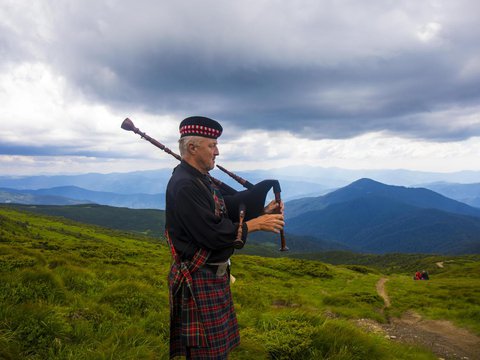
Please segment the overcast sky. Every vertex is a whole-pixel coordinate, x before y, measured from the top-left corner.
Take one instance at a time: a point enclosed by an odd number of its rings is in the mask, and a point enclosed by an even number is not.
[[[217,162],[233,170],[279,167],[302,164],[359,169],[399,168],[443,172],[480,169],[480,2],[476,0],[434,1],[356,1],[290,0],[203,1],[38,0],[34,1],[0,0],[0,174],[37,174],[129,171],[173,167],[177,161],[131,133],[120,129],[121,121],[128,116],[143,131],[177,152],[178,123],[189,115],[205,115],[221,121],[225,134],[219,139],[221,155]]]

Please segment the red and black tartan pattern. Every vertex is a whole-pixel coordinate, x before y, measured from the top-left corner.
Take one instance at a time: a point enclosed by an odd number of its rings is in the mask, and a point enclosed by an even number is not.
[[[226,359],[230,350],[237,346],[240,341],[238,326],[229,285],[229,272],[218,278],[210,269],[202,269],[211,253],[203,249],[198,250],[191,262],[181,262],[166,231],[166,236],[174,259],[169,276],[170,324],[170,357],[185,356],[187,346],[190,350],[189,356],[195,359]]]
[[[192,359],[203,359],[214,360],[227,359],[229,352],[241,342],[230,288],[228,272],[222,276],[218,276],[209,269],[202,268],[192,274],[192,278],[195,285],[194,296],[190,296],[190,290],[185,286],[175,295],[171,299],[170,357],[186,356],[186,347],[190,348],[190,355]],[[178,271],[178,264],[173,264],[169,280],[169,284],[173,283],[174,274]]]
[[[227,210],[223,196],[221,193],[220,189],[209,179],[211,190],[215,205],[215,215],[218,216],[227,216]]]

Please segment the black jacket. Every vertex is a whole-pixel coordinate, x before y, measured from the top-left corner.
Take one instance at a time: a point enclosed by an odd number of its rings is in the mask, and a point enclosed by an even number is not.
[[[237,236],[238,228],[238,223],[235,223],[225,214],[219,216],[215,214],[215,204],[211,182],[208,177],[183,160],[174,170],[167,187],[166,198],[166,225],[169,236],[177,252],[183,260],[191,260],[196,250],[200,247],[212,251],[209,262],[219,262],[226,261],[234,252],[233,243]]]

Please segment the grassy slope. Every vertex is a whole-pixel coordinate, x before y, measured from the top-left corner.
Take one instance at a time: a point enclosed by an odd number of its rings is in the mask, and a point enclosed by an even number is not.
[[[430,281],[413,281],[411,276],[406,276],[398,274],[392,276],[387,284],[387,291],[392,299],[392,315],[398,316],[410,308],[429,318],[450,320],[459,326],[467,328],[480,335],[480,262],[467,259],[451,259],[443,262],[443,267],[433,274],[430,274]]]
[[[149,209],[134,209],[93,204],[87,204],[67,206],[45,205],[27,205],[13,204],[8,206],[21,210],[48,215],[57,216],[84,223],[145,234],[154,237],[160,237],[163,235],[165,226],[165,214],[163,210]]]
[[[171,259],[166,246],[155,239],[7,209],[0,209],[0,358],[13,359],[23,358],[30,359],[166,359],[168,348],[168,294],[166,277]],[[348,319],[368,318],[385,321],[379,310],[384,303],[375,292],[375,284],[381,274],[364,267],[336,267],[312,261],[281,258],[273,259],[243,255],[234,255],[232,272],[238,279],[232,287],[242,336],[242,345],[232,353],[231,359],[373,359],[409,359],[414,352],[417,359],[435,359],[430,353],[392,343],[380,336],[365,333],[353,326]]]
[[[376,268],[383,273],[388,274],[396,274],[401,273],[409,276],[419,270],[426,270],[430,273],[436,274],[450,271],[450,267],[440,268],[435,264],[438,262],[455,263],[462,264],[480,261],[480,255],[460,255],[462,256],[448,255],[416,254],[394,253],[385,254],[381,255],[377,254],[364,254],[345,251],[327,251],[325,252],[313,252],[309,254],[294,254],[295,257],[300,258],[320,261],[335,265],[343,264],[360,265]]]
[[[61,217],[87,224],[91,224],[120,230],[124,230],[160,238],[163,236],[165,227],[165,211],[153,209],[132,209],[126,208],[92,204],[87,204],[68,206],[7,204],[2,206],[41,214]],[[261,233],[256,233],[249,237],[249,245],[245,252],[251,255],[256,255],[274,257],[280,256],[278,250],[280,239],[278,235],[263,232]],[[312,238],[287,234],[288,245],[293,252],[303,252],[307,249],[318,251],[337,249],[343,249],[346,247],[335,243],[326,242]]]

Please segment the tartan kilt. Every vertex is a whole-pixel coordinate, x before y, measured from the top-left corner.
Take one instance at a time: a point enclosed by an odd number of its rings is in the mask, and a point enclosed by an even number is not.
[[[193,281],[193,298],[190,293],[190,289],[184,282],[177,294],[172,293],[173,280],[179,268],[179,264],[173,263],[169,276],[170,306],[170,357],[186,356],[186,347],[190,347],[190,354],[193,359],[227,359],[229,352],[235,347],[239,345],[240,337],[230,289],[230,279],[229,272],[219,277],[209,269],[201,268],[191,274]]]

